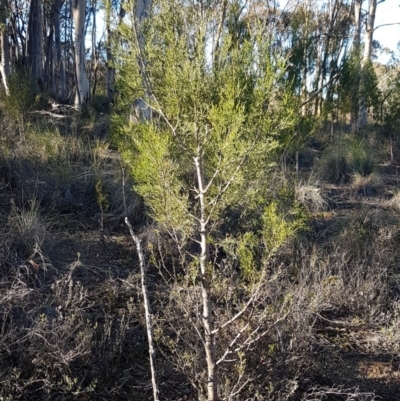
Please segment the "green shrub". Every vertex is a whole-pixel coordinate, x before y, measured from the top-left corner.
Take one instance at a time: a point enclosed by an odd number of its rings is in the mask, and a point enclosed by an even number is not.
[[[350,142],[350,158],[352,166],[353,171],[363,176],[370,175],[374,170],[374,162],[370,153],[366,147],[363,141],[354,140]]]
[[[373,152],[369,145],[363,139],[355,138],[345,138],[326,149],[322,158],[320,166],[320,173],[323,179],[334,184],[338,184],[349,183],[351,175],[356,174],[363,176],[367,176],[374,172],[374,159],[372,155]]]
[[[9,95],[7,96],[4,91],[2,95],[3,103],[3,108],[6,118],[11,122],[23,123],[25,114],[34,109],[37,102],[36,93],[36,86],[35,81],[30,73],[26,71],[17,71],[10,76],[8,84],[9,84]]]

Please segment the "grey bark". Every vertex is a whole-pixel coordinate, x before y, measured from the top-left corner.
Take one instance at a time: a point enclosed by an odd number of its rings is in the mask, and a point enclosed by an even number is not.
[[[354,9],[354,14],[355,28],[353,46],[354,55],[355,55],[358,66],[357,71],[361,72],[360,54],[361,50],[361,14],[362,4],[363,0],[355,0]],[[353,131],[357,131],[358,127],[359,98],[360,82],[360,77],[356,76],[354,79],[354,84],[353,103],[351,113],[351,123]]]
[[[151,372],[151,377],[153,392],[154,401],[159,401],[159,392],[156,377],[156,355],[153,340],[153,324],[149,298],[148,295],[146,274],[147,270],[147,266],[139,237],[135,234],[131,225],[127,217],[126,216],[125,222],[129,229],[130,234],[136,245],[139,261],[141,274],[141,278],[142,290],[144,301],[145,315],[147,334],[149,350],[150,366]]]
[[[54,38],[56,58],[56,73],[57,77],[56,81],[57,91],[57,95],[58,101],[63,103],[67,101],[67,90],[66,81],[65,64],[65,60],[62,54],[61,42],[60,19],[60,13],[64,0],[54,0],[55,7],[55,11],[53,15]]]
[[[109,0],[107,0],[105,6],[105,19],[107,40],[106,51],[106,66],[107,70],[106,77],[106,84],[107,98],[110,103],[113,98],[114,90],[114,86],[115,72],[112,66],[113,59],[111,50],[112,42],[111,17],[111,9],[112,5],[111,5]]]
[[[91,66],[91,70],[93,74],[93,80],[92,93],[91,95],[93,100],[96,93],[97,84],[97,80],[98,64],[99,63],[96,43],[97,21],[96,17],[97,13],[97,0],[92,0],[93,15],[92,30],[92,49]]]
[[[367,110],[365,94],[365,71],[368,65],[371,60],[372,52],[373,36],[375,21],[375,17],[377,4],[377,0],[369,0],[369,9],[366,27],[365,41],[363,59],[361,65],[361,72],[360,95],[359,112],[358,127],[361,128],[367,125]]]
[[[31,0],[28,27],[28,32],[27,53],[32,75],[36,82],[37,83],[42,84],[43,64],[43,21],[42,4],[41,0]]]
[[[44,26],[49,25],[49,32],[46,38],[45,45],[45,53],[44,76],[46,79],[44,83],[46,86],[46,90],[50,89],[51,93],[55,95],[56,88],[55,90],[56,85],[55,80],[56,79],[55,74],[56,74],[54,62],[55,61],[54,50],[54,27],[52,23],[53,19],[53,15],[55,11],[55,2],[53,2],[50,11],[50,21],[44,20]],[[44,13],[45,18],[47,13]]]
[[[74,24],[74,45],[75,67],[76,87],[75,106],[80,109],[82,105],[88,103],[90,95],[89,81],[86,70],[85,37],[85,22],[86,0],[71,0],[72,11]]]
[[[218,401],[217,389],[218,387],[215,342],[215,338],[214,323],[212,315],[211,288],[211,280],[209,268],[209,257],[207,235],[208,237],[208,231],[205,201],[204,196],[206,192],[206,188],[204,182],[204,171],[201,150],[200,150],[194,160],[196,170],[198,186],[198,197],[200,208],[199,230],[201,251],[200,255],[199,264],[201,279],[202,305],[203,309],[203,323],[205,338],[205,348],[207,368],[207,401]]]
[[[308,62],[308,57],[309,23],[310,15],[309,15],[311,8],[311,4],[309,1],[304,5],[305,9],[306,19],[304,23],[303,40],[303,50],[302,71],[302,75],[301,94],[303,102],[303,105],[301,109],[302,116],[307,116],[307,104],[305,101],[307,98],[307,84]]]
[[[372,51],[373,35],[375,23],[375,19],[377,4],[377,0],[370,0],[369,3],[369,10],[368,14],[367,23],[365,43],[363,61],[364,63],[370,60],[371,59]]]
[[[1,7],[0,12],[1,22],[0,20],[1,28],[0,38],[1,54],[0,71],[4,88],[7,95],[9,95],[8,80],[10,73],[9,47],[8,28],[6,24],[6,15],[7,7],[6,0],[1,0],[0,7]]]

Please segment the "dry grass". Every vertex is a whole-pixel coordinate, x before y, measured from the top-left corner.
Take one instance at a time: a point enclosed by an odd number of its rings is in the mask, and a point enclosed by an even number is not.
[[[111,149],[109,143],[103,139],[93,139],[89,136],[79,132],[62,133],[58,127],[49,123],[42,122],[42,127],[30,126],[25,132],[25,140],[21,142],[16,138],[9,137],[7,142],[2,147],[1,157],[3,168],[7,175],[4,185],[28,199],[33,198],[39,199],[42,206],[64,212],[82,212],[90,221],[95,221],[97,215],[101,212],[106,225],[115,225],[120,223],[126,213],[133,221],[137,215],[137,210],[141,208],[141,200],[131,192],[132,185],[129,172],[123,164],[117,152]],[[106,208],[102,207],[102,202],[108,204]],[[97,188],[101,188],[102,194],[98,192]],[[12,155],[8,149],[13,149]]]
[[[11,212],[9,216],[6,231],[3,235],[7,234],[7,241],[9,245],[9,251],[22,259],[29,259],[36,255],[41,253],[46,243],[49,239],[49,223],[41,216],[39,204],[36,199],[34,199],[27,202],[22,208],[18,208],[13,202],[11,206]]]
[[[395,191],[395,192],[392,198],[386,202],[388,204],[386,205],[393,208],[396,210],[400,211],[400,191]]]
[[[351,188],[353,192],[356,196],[373,197],[379,196],[383,192],[384,188],[384,182],[382,178],[379,174],[375,173],[366,176],[356,173],[352,176],[351,183]]]
[[[304,184],[299,184],[296,189],[296,198],[300,204],[304,206],[308,212],[313,213],[325,211],[327,209],[328,203],[322,189],[318,185]]]
[[[141,201],[132,193],[129,173],[107,140],[90,138],[95,125],[91,120],[85,127],[88,135],[66,134],[50,123],[43,129],[26,128],[25,143],[11,137],[2,143],[0,172],[5,171],[1,184],[16,200],[5,225],[0,230],[0,398],[29,399],[146,399],[149,393],[148,362],[139,280],[134,259],[129,254],[130,243],[120,231],[118,246],[112,247],[108,230],[121,230],[118,226],[122,216],[137,217]],[[217,346],[218,357],[246,326],[237,343],[245,346],[220,365],[221,393],[228,400],[310,401],[315,400],[373,400],[385,395],[371,376],[371,366],[389,366],[388,362],[364,362],[365,356],[352,364],[354,377],[348,371],[347,356],[359,357],[359,342],[368,341],[367,355],[371,358],[380,353],[396,356],[399,351],[399,293],[400,195],[396,193],[390,201],[379,200],[386,185],[378,174],[355,174],[351,165],[340,166],[340,151],[332,156],[334,171],[323,171],[337,182],[351,180],[349,185],[338,187],[342,197],[352,196],[350,209],[334,209],[327,218],[328,193],[323,182],[309,180],[295,189],[286,181],[281,186],[308,211],[311,219],[309,230],[290,241],[268,262],[260,259],[259,271],[266,271],[265,281],[258,297],[241,319],[219,334]],[[200,399],[204,388],[204,348],[194,327],[201,328],[201,293],[195,265],[188,267],[168,239],[162,240],[163,263],[156,269],[154,260],[150,259],[149,286],[155,320],[162,394],[165,399]],[[217,325],[227,321],[246,303],[251,292],[251,284],[241,279],[237,259],[229,258],[221,245],[215,252],[213,300]],[[70,263],[61,258],[62,250],[54,246],[50,260],[47,249],[64,230],[69,230],[84,251],[97,238],[95,251],[83,253]],[[160,252],[157,232],[148,228],[146,249]],[[99,202],[103,202],[104,235],[98,236],[99,225],[91,224],[99,210]],[[378,201],[372,206],[366,206],[352,195],[370,196],[371,190]],[[363,368],[366,377],[362,391],[357,385]],[[115,263],[109,263],[109,254],[125,254]],[[388,379],[384,369],[380,381]],[[362,338],[356,342],[354,332]]]

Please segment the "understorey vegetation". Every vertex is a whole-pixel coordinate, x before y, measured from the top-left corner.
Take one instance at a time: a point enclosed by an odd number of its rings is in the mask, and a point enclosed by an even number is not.
[[[91,60],[85,60],[84,46],[79,41],[80,29],[96,29],[97,1],[86,14],[76,5],[67,10],[63,2],[53,3],[65,23],[67,11],[74,16],[75,49],[66,64],[65,89],[58,81],[65,72],[51,70],[52,83],[43,83],[41,69],[46,63],[17,64],[2,78],[0,110],[0,400],[32,400],[351,401],[396,400],[400,391],[400,213],[398,128],[400,124],[399,67],[394,54],[391,64],[381,65],[372,58],[373,0],[365,16],[360,3],[333,2],[329,11],[303,3],[289,11],[251,1],[181,2],[170,0],[102,4],[108,41],[92,46]],[[3,37],[12,27],[2,20],[0,46],[5,64]],[[64,96],[67,87],[73,90],[69,100],[56,97],[51,87]],[[36,12],[43,6],[35,0]]]

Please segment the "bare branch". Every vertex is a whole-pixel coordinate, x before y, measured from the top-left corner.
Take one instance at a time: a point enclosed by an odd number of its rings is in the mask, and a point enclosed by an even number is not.
[[[249,326],[249,321],[237,334],[235,337],[228,346],[225,351],[221,358],[216,362],[216,365],[218,365],[224,361],[227,356],[233,352],[232,349],[235,344],[238,340],[242,334]]]
[[[156,366],[155,351],[153,340],[153,324],[146,282],[146,275],[147,267],[143,251],[140,240],[134,232],[132,227],[127,217],[125,217],[125,222],[128,227],[130,234],[136,245],[140,264],[141,273],[142,289],[144,301],[145,313],[145,317],[147,329],[147,333],[149,348],[150,365],[152,382],[154,401],[159,401],[159,392],[156,377],[155,364]]]
[[[392,23],[382,24],[375,27],[373,31],[375,32],[378,28],[386,26],[400,25],[400,22],[396,23]]]

